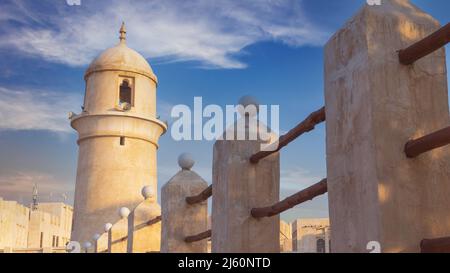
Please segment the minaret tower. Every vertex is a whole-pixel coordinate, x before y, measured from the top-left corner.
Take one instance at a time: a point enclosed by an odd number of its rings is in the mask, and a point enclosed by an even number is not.
[[[138,53],[126,46],[126,32],[125,25],[121,24],[119,44],[105,51],[91,63],[85,74],[86,87],[83,110],[80,115],[70,114],[71,125],[78,133],[79,152],[76,185],[72,239],[80,242],[89,241],[93,235],[100,232],[106,223],[113,223],[119,220],[117,210],[123,206],[132,209],[142,202],[141,189],[145,186],[152,186],[157,193],[157,153],[159,137],[167,130],[167,125],[156,118],[156,97],[157,79],[147,61]]]
[[[37,183],[35,183],[33,187],[32,198],[32,203],[31,208],[33,211],[38,209],[38,190]]]

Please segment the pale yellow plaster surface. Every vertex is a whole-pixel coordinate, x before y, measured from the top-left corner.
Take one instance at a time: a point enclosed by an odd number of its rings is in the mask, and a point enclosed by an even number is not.
[[[128,253],[146,253],[159,252],[161,243],[161,221],[154,221],[157,217],[161,216],[161,209],[154,198],[149,198],[137,206],[132,212],[129,217],[129,226]]]
[[[257,164],[250,163],[249,158],[261,149],[262,141],[231,141],[219,140],[214,144],[213,168],[212,237],[212,253],[276,253],[280,251],[280,221],[279,216],[261,219],[254,219],[249,212],[254,208],[269,206],[279,201],[280,171],[279,153],[274,154],[262,160]],[[246,128],[247,136],[250,129]]]
[[[159,137],[166,131],[167,125],[157,119],[156,108],[156,90],[157,80],[150,66],[145,59],[135,51],[127,47],[123,38],[118,45],[105,51],[90,65],[85,74],[86,88],[83,113],[71,117],[71,125],[78,133],[79,153],[75,196],[74,225],[72,236],[72,240],[83,242],[91,239],[93,235],[101,231],[105,223],[118,221],[117,210],[122,207],[127,207],[132,210],[142,202],[141,189],[145,186],[152,186],[157,193],[157,160],[156,155]],[[120,86],[123,80],[127,80],[132,89],[132,102],[128,109],[119,103],[119,94]]]
[[[121,219],[113,225],[109,232],[108,245],[108,252],[111,253],[127,253],[128,230],[128,218],[125,218]]]
[[[196,235],[208,230],[208,220],[207,201],[192,205],[187,204],[186,197],[197,195],[207,188],[208,184],[196,173],[190,170],[181,170],[163,186],[161,195],[163,219],[162,226],[162,237],[161,252],[168,253],[207,253],[207,239],[197,242],[187,244],[184,240],[186,237]]]
[[[399,64],[397,51],[410,45],[438,29],[438,22],[406,0],[389,0],[378,6],[366,6],[328,41],[325,50],[325,83],[328,187],[330,211],[332,252],[368,252],[367,246],[370,241],[379,241],[383,252],[419,252],[421,239],[446,236],[450,235],[450,151],[448,147],[431,152],[414,159],[405,158],[404,145],[410,139],[430,133],[448,126],[450,122],[449,116],[445,48],[441,49],[409,66]]]

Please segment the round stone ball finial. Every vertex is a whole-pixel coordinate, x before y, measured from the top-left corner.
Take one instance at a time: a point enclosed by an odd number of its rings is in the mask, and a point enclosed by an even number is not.
[[[95,241],[97,241],[101,236],[101,235],[97,233],[96,235],[95,233],[92,239]]]
[[[104,231],[107,232],[111,229],[113,225],[110,223],[106,223],[104,226]]]
[[[124,207],[123,207],[119,209],[119,215],[123,220],[123,218],[127,218],[130,213],[130,210],[128,208]]]
[[[142,189],[141,193],[144,198],[146,199],[153,198],[154,196],[154,191],[152,186],[144,186]]]
[[[238,105],[242,105],[245,109],[246,108],[249,106],[253,106],[256,108],[256,112],[249,113],[245,113],[250,115],[250,117],[253,117],[257,115],[259,111],[259,104],[258,100],[255,97],[247,95],[242,97],[239,100]],[[241,109],[239,112],[241,116],[244,116],[244,111],[243,113]]]
[[[92,246],[91,242],[87,241],[83,244],[83,246],[86,250],[87,249],[91,248]]]
[[[187,153],[182,153],[178,158],[178,163],[180,167],[184,170],[192,170],[190,169],[194,166],[195,162],[191,154]]]

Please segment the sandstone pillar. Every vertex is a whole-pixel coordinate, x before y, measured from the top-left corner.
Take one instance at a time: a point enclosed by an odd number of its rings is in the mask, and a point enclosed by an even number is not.
[[[128,216],[131,212],[126,208],[121,208],[119,212],[121,219],[113,225],[109,231],[108,250],[109,253],[127,253],[128,228]]]
[[[217,140],[214,146],[213,167],[213,186],[212,221],[212,253],[276,253],[280,251],[280,242],[279,238],[280,224],[279,215],[269,218],[257,219],[253,218],[250,213],[252,208],[269,206],[279,201],[279,154],[276,153],[262,160],[257,164],[250,163],[249,159],[252,155],[261,150],[262,141],[252,140]],[[245,135],[250,136],[251,129],[246,123]]]
[[[208,212],[207,211],[207,201],[192,205],[186,203],[186,197],[194,196],[199,194],[208,187],[207,183],[195,172],[190,170],[195,162],[185,154],[179,157],[179,164],[182,169],[168,182],[163,186],[161,194],[162,210],[162,229],[161,252],[168,253],[207,253],[207,239],[192,243],[187,243],[184,241],[187,236],[192,236],[207,231]]]
[[[161,237],[161,209],[156,200],[156,196],[152,186],[147,186],[142,189],[142,195],[144,196],[145,200],[137,206],[129,216],[128,237],[128,253],[143,253],[158,252],[160,251]]]
[[[450,215],[448,211],[450,204],[450,150],[446,148],[433,151],[415,159],[407,159],[403,151],[405,143],[412,138],[421,136],[449,125],[449,117],[445,55],[444,48],[410,66],[404,66],[399,63],[397,51],[410,45],[438,29],[439,23],[406,0],[383,1],[381,6],[366,6],[338,32],[331,39],[325,47],[325,88],[327,127],[327,161],[331,232],[331,252],[368,252],[367,246],[372,240],[380,243],[382,252],[419,252],[421,239],[450,236]]]
[[[104,232],[104,233],[100,235],[100,236],[95,242],[95,253],[103,253],[108,251],[108,232]]]

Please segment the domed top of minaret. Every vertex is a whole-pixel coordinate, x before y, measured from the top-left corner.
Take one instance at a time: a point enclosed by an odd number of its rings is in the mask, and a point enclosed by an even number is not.
[[[126,71],[141,74],[148,77],[157,82],[157,79],[151,67],[144,57],[140,54],[134,50],[128,47],[126,43],[126,32],[125,25],[123,22],[120,31],[120,42],[115,46],[106,50],[99,55],[89,66],[85,74],[85,79],[91,74],[95,72],[108,71],[112,71],[116,70],[121,71]]]

